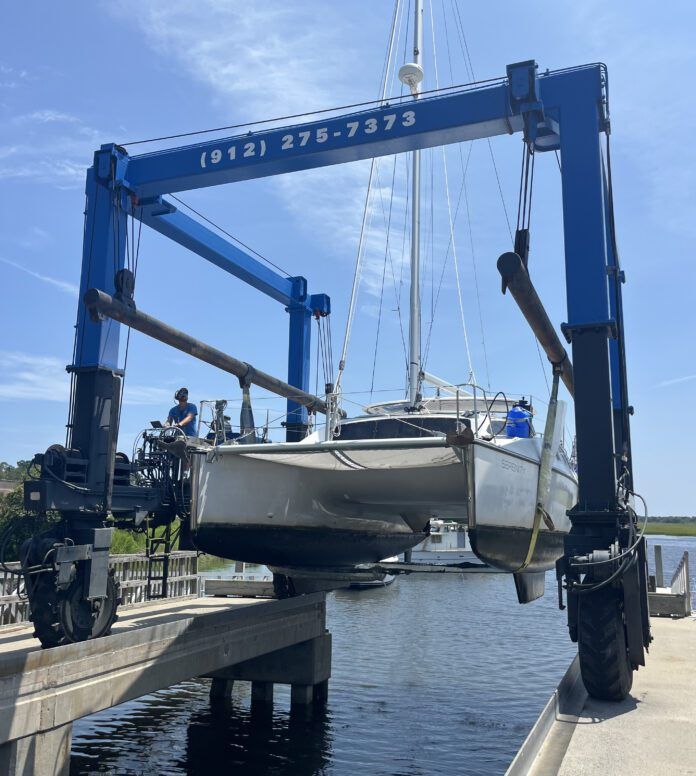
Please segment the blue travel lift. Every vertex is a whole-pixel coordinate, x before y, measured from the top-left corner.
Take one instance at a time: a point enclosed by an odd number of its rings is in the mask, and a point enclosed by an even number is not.
[[[115,143],[100,147],[87,174],[87,204],[75,351],[68,445],[54,446],[36,459],[42,474],[25,485],[25,505],[35,513],[57,510],[63,518],[59,528],[30,540],[22,552],[25,568],[48,565],[54,573],[26,574],[37,635],[45,646],[107,634],[116,614],[115,586],[108,575],[109,513],[122,525],[146,512],[155,525],[169,523],[188,508],[172,496],[171,474],[134,485],[130,475],[136,465],[116,451],[122,371],[118,369],[120,320],[130,325],[147,320],[139,329],[231,371],[248,384],[267,377],[281,395],[288,396],[287,439],[300,440],[307,430],[307,411],[325,411],[324,403],[309,393],[311,317],[330,314],[329,297],[309,294],[304,277],[284,277],[201,223],[182,213],[167,194],[494,136],[521,133],[529,152],[559,152],[561,161],[568,322],[561,328],[572,347],[574,373],[547,320],[528,278],[525,234],[518,234],[517,251],[500,270],[554,364],[574,390],[579,484],[579,502],[570,512],[572,526],[558,570],[560,604],[566,588],[570,637],[578,642],[583,679],[593,696],[615,699],[625,697],[651,638],[647,614],[647,583],[644,540],[637,537],[635,513],[619,494],[633,491],[621,295],[623,279],[615,246],[610,176],[602,154],[602,135],[610,135],[605,65],[593,64],[540,74],[534,60],[507,66],[507,77],[423,96],[416,102],[405,96],[359,112],[132,156]],[[290,316],[287,384],[216,351],[216,359],[200,355],[214,350],[142,314],[133,302],[134,276],[126,266],[127,216],[133,217],[284,305]]]

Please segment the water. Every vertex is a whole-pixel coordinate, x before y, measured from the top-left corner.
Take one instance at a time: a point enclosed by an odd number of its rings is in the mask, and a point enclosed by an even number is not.
[[[207,680],[193,680],[81,720],[74,727],[71,774],[243,774],[352,776],[360,772],[378,776],[434,776],[440,774],[502,774],[575,654],[565,628],[565,613],[557,610],[553,575],[547,577],[547,596],[522,608],[517,604],[512,579],[502,574],[402,576],[391,587],[362,591],[340,591],[328,596],[328,624],[334,639],[333,671],[327,708],[321,713],[290,712],[289,688],[277,686],[272,714],[251,709],[249,684],[236,684],[231,704],[209,702]],[[666,577],[670,576],[685,548],[696,558],[696,538],[651,537],[651,543],[662,543]]]

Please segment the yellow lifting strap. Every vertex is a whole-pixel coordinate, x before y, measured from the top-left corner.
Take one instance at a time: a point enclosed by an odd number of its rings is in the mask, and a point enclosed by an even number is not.
[[[533,558],[541,526],[542,519],[552,524],[545,507],[550,493],[553,462],[557,451],[553,449],[553,443],[557,413],[560,370],[554,367],[553,380],[545,426],[539,470],[535,512],[532,532],[528,549],[525,559],[521,566],[517,569],[517,573],[524,571],[530,564]]]

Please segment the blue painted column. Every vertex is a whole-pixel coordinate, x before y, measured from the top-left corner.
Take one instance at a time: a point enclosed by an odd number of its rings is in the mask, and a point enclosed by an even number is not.
[[[126,156],[111,146],[105,146],[95,154],[94,165],[87,172],[85,225],[80,293],[78,304],[75,356],[72,368],[74,379],[69,424],[69,447],[79,449],[88,462],[88,486],[95,495],[94,509],[105,514],[110,508],[120,406],[121,378],[116,372],[118,367],[120,326],[113,320],[92,321],[83,302],[84,294],[89,288],[96,287],[112,295],[115,291],[114,278],[116,272],[124,267],[127,237],[125,203],[122,199],[118,209],[115,197],[123,197],[119,185],[125,166]]]
[[[288,383],[305,391],[309,391],[311,344],[311,327],[312,315],[307,306],[307,283],[304,277],[293,277],[294,300],[287,308],[289,318]],[[307,424],[307,409],[288,399],[287,405],[286,434],[287,441],[298,441],[304,437]]]
[[[94,166],[87,171],[85,228],[84,233],[80,293],[77,316],[77,338],[74,367],[101,366],[111,369],[117,369],[119,350],[119,324],[111,319],[93,323],[82,301],[85,292],[90,288],[98,288],[110,294],[114,293],[114,277],[117,271],[124,267],[127,235],[125,209],[117,210],[115,197],[120,195],[114,192],[112,185],[114,180],[118,181],[126,158],[109,146],[95,153]]]
[[[616,338],[609,340],[615,441],[616,452],[623,457],[617,460],[617,477],[621,476],[625,467],[628,471],[627,487],[632,488],[632,462],[630,432],[630,422],[626,364],[622,298],[623,273],[620,268],[619,257],[615,250],[615,237],[613,233],[613,216],[608,183],[608,170],[603,165],[603,176],[606,211],[605,215],[607,256],[607,274],[611,317],[616,323]]]
[[[571,336],[576,387],[575,406],[579,483],[579,505],[582,510],[601,511],[614,509],[616,502],[614,427],[609,337],[610,308],[607,264],[605,188],[601,156],[600,136],[602,118],[597,95],[600,91],[596,73],[578,73],[571,88],[566,91],[560,105],[563,204],[568,316],[568,330]]]

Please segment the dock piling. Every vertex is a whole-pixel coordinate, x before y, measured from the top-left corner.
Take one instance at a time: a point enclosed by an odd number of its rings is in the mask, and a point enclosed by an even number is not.
[[[662,554],[662,545],[655,545],[654,549],[655,567],[655,571],[656,587],[664,587],[664,578]]]

